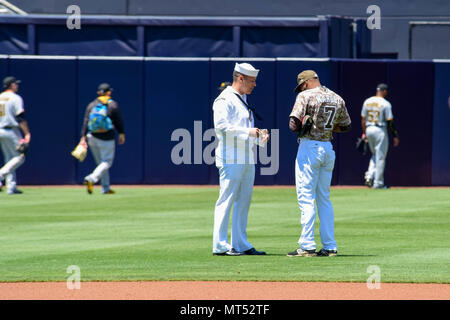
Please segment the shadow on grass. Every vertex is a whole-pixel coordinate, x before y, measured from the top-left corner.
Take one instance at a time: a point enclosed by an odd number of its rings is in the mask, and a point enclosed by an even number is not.
[[[332,257],[321,256],[309,257],[301,257],[304,258],[331,258],[348,257],[375,257],[376,255],[363,254],[359,255],[353,255],[341,254],[336,255],[338,256]],[[287,252],[286,254],[276,254],[278,253],[270,254],[269,253],[265,255],[268,256],[287,256]],[[295,257],[296,256],[292,257],[295,258]]]
[[[320,256],[308,257],[298,257],[301,258],[330,258],[349,257],[374,257],[378,255],[372,255],[366,254],[356,255],[338,254],[337,256],[333,257]],[[214,256],[217,257],[250,257],[248,256],[254,257],[252,256],[258,257],[262,257],[266,256],[277,257],[275,256],[282,257],[287,257],[287,253],[284,254],[280,253],[268,253],[265,255],[250,255],[230,256],[226,255],[220,256]],[[295,255],[294,257],[290,257],[292,258],[296,258]]]

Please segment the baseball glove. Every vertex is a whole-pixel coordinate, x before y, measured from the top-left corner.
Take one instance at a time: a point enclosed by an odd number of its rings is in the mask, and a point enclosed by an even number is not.
[[[366,140],[360,137],[357,139],[356,146],[356,150],[364,155],[368,152],[367,151],[368,145]]]
[[[81,144],[78,144],[75,148],[71,153],[72,156],[79,160],[79,162],[83,162],[86,157],[87,153],[87,148]]]
[[[302,118],[302,125],[300,130],[298,134],[298,138],[300,138],[304,136],[309,133],[313,125],[313,119],[308,115],[307,115]]]
[[[16,151],[20,153],[20,154],[24,154],[25,155],[28,151],[29,147],[29,143],[24,141],[23,141],[19,142],[19,143],[16,148]]]

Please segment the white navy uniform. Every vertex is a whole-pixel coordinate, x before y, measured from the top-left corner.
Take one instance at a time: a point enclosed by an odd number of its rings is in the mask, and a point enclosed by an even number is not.
[[[17,187],[16,174],[16,169],[24,163],[25,159],[24,155],[17,152],[16,148],[22,138],[22,137],[16,117],[17,116],[24,112],[24,106],[23,99],[17,94],[11,91],[6,91],[0,94],[0,143],[5,164],[0,170],[0,187],[4,178],[6,180],[7,190],[8,193],[13,193]]]
[[[365,174],[365,180],[373,180],[373,184],[374,188],[380,187],[384,186],[384,177],[385,161],[389,145],[387,121],[393,120],[392,106],[387,100],[381,97],[374,96],[365,100],[362,109],[361,116],[365,117],[366,131],[365,132],[372,155],[370,160],[368,169]]]
[[[250,129],[254,127],[254,115],[238,97],[239,93],[229,85],[216,99],[213,104],[214,118],[214,126],[218,143],[215,150],[216,164],[219,171],[220,185],[220,194],[215,206],[213,242],[213,253],[225,253],[233,248],[240,253],[253,248],[247,239],[247,222],[255,175],[255,169],[253,155],[251,149],[255,144],[263,145],[261,138],[254,138],[249,136]],[[229,219],[233,207],[231,239],[231,244],[227,241]],[[247,101],[246,95],[240,95],[242,100]]]

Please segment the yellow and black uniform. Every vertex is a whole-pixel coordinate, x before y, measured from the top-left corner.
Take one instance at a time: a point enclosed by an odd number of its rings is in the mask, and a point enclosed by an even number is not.
[[[98,97],[87,106],[85,113],[81,134],[82,137],[87,135],[89,131],[88,126],[89,116],[93,108],[100,103],[107,104],[107,115],[111,120],[114,128],[105,132],[91,132],[92,136],[102,140],[111,140],[115,139],[115,129],[120,134],[124,133],[123,119],[119,109],[118,103],[112,99],[109,95],[104,95]]]

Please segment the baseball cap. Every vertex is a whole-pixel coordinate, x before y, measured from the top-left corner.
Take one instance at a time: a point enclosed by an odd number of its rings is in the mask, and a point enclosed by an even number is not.
[[[377,91],[389,90],[388,89],[388,88],[387,84],[381,83],[377,85]]]
[[[294,90],[295,93],[299,93],[301,85],[308,80],[315,78],[318,78],[318,76],[316,72],[312,70],[305,70],[298,74],[297,79],[298,84]]]
[[[235,66],[234,71],[236,71],[244,75],[250,76],[253,77],[257,77],[258,74],[260,70],[259,69],[255,69],[251,64],[246,63],[242,63],[240,64],[236,63]]]
[[[12,76],[8,76],[3,79],[3,87],[5,88],[9,88],[10,85],[14,83],[20,83],[21,81],[16,79],[16,78]]]
[[[112,89],[108,83],[101,83],[98,87],[98,91],[102,93],[104,93],[109,91],[113,91],[113,87]]]

